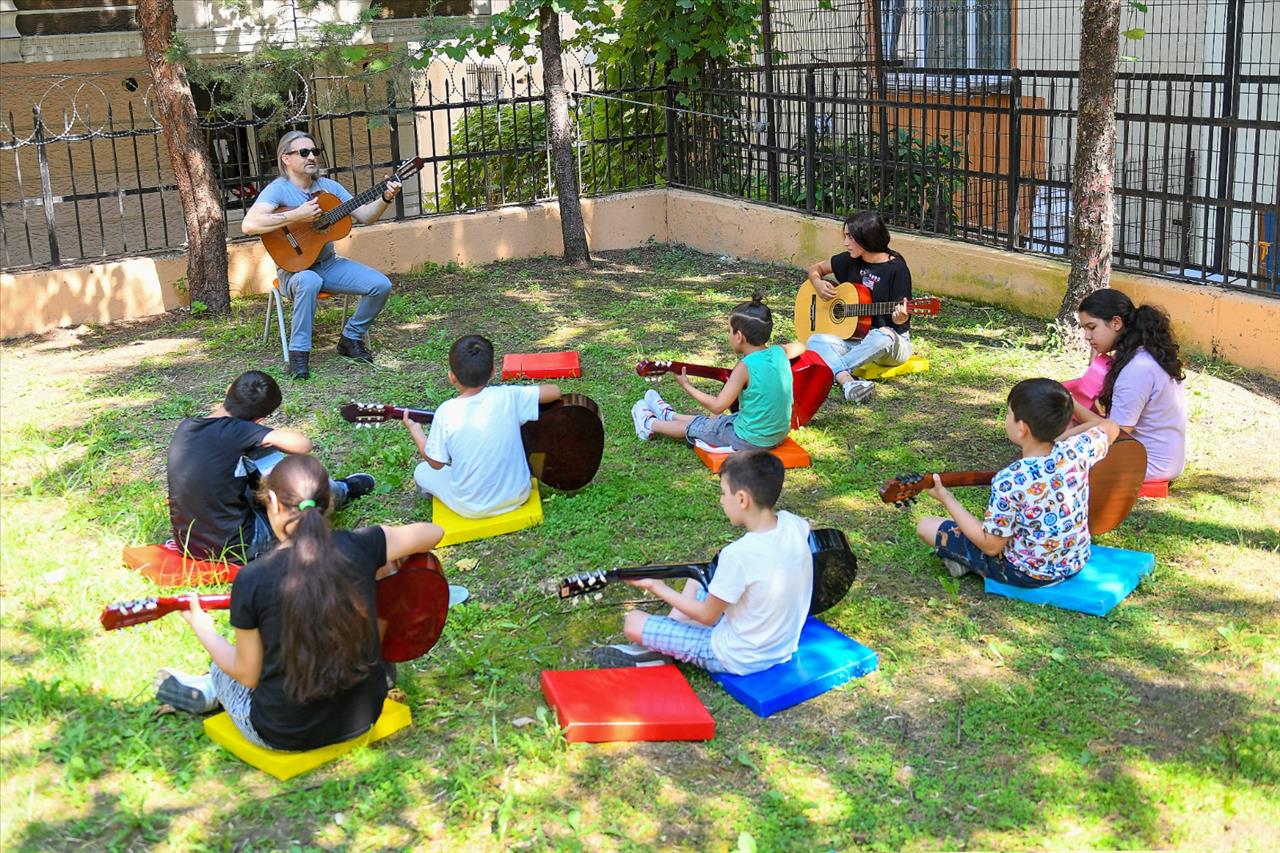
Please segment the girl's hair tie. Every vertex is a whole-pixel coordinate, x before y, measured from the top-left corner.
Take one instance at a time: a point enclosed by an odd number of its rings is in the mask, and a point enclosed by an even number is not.
[[[315,500],[311,499],[303,499],[297,506],[299,511],[303,511],[310,508],[315,508],[317,505]]]

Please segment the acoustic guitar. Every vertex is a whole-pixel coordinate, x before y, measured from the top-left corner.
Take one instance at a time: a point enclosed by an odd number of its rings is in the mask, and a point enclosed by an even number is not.
[[[790,361],[793,383],[792,430],[808,423],[829,395],[834,378],[830,369],[816,352],[806,351]],[[712,379],[723,383],[727,381],[732,369],[693,364],[677,361],[643,360],[636,365],[636,374],[651,379],[656,379],[667,373],[685,373],[690,376]],[[731,409],[737,411],[736,400]]]
[[[323,213],[311,222],[294,222],[260,235],[264,246],[278,267],[292,273],[300,272],[312,266],[325,244],[347,237],[352,227],[352,212],[377,198],[385,196],[389,177],[344,202],[329,192],[318,192],[313,195]],[[395,179],[402,182],[421,170],[426,164],[425,159],[416,157],[399,163],[392,174]],[[279,206],[274,213],[292,209],[287,206]]]
[[[1135,504],[1144,479],[1147,463],[1147,453],[1142,443],[1128,436],[1122,436],[1113,443],[1106,456],[1091,468],[1088,475],[1089,491],[1089,530],[1092,535],[1101,535],[1114,529],[1127,517]],[[882,501],[905,507],[933,485],[933,474],[907,474],[886,482],[879,491]],[[944,487],[989,486],[998,471],[966,471],[939,474]]]
[[[857,561],[843,532],[835,529],[817,529],[810,532],[809,544],[813,557],[814,581],[809,613],[813,615],[819,614],[838,604],[847,593],[857,573]],[[684,578],[696,580],[706,589],[715,575],[719,554],[710,563],[664,564],[602,570],[574,575],[561,580],[558,589],[559,598],[566,599],[577,597],[597,590],[612,582],[648,578],[661,579]]]
[[[822,298],[811,282],[807,280],[801,285],[796,298],[794,321],[797,340],[804,344],[815,333],[831,334],[843,339],[864,337],[870,329],[871,317],[891,314],[899,302],[873,302],[871,289],[860,283],[842,283],[836,286],[836,296],[829,301]],[[907,299],[908,314],[937,315],[941,310],[941,301],[934,297]]]
[[[538,418],[521,426],[521,437],[531,473],[542,483],[562,491],[572,491],[586,486],[595,476],[602,460],[604,441],[604,427],[599,408],[596,403],[583,394],[564,394],[559,400],[541,404]],[[431,424],[435,412],[377,404],[361,404],[352,402],[342,407],[340,413],[347,422],[366,427],[402,419],[407,411],[410,420],[424,424]]]
[[[410,555],[402,560],[398,569],[377,581],[377,615],[381,632],[381,650],[383,661],[401,662],[415,659],[425,654],[436,644],[446,621],[449,599],[449,589],[438,560],[432,553]],[[100,621],[105,630],[114,630],[156,620],[170,613],[188,609],[191,595],[176,595],[135,600],[110,605],[101,612]],[[194,595],[205,610],[230,609],[230,594]]]

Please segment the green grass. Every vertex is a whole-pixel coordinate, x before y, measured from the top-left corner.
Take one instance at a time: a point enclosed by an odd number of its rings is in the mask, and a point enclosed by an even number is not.
[[[239,301],[230,322],[178,314],[121,326],[60,332],[4,345],[0,512],[3,848],[10,849],[508,848],[627,849],[1267,848],[1280,820],[1280,482],[1264,459],[1280,442],[1277,383],[1218,362],[1192,366],[1188,382],[1192,461],[1168,501],[1145,501],[1104,543],[1156,552],[1157,572],[1107,620],[983,596],[978,580],[952,581],[913,533],[914,519],[936,505],[901,512],[879,503],[875,487],[900,471],[999,467],[1013,457],[1000,424],[1007,387],[1026,375],[1077,376],[1083,366],[1051,346],[1045,324],[1009,312],[947,300],[942,316],[916,319],[916,341],[933,370],[880,385],[871,405],[851,408],[834,397],[797,439],[814,455],[813,468],[789,473],[782,506],[848,533],[863,568],[858,583],[827,621],[880,652],[880,671],[770,719],[758,720],[697,671],[685,672],[718,724],[711,742],[566,746],[540,697],[541,670],[589,666],[589,646],[618,639],[622,612],[639,594],[625,586],[571,608],[546,593],[546,580],[595,567],[706,558],[738,535],[718,511],[716,483],[683,446],[635,439],[627,410],[647,386],[632,370],[641,356],[731,365],[723,324],[729,308],[760,288],[778,309],[777,338],[790,339],[789,304],[800,274],[659,246],[612,253],[586,273],[543,259],[472,268],[428,266],[401,280],[374,332],[377,367],[350,364],[332,354],[341,310],[319,312],[312,381],[285,384],[286,402],[272,422],[306,430],[334,473],[370,470],[380,489],[338,516],[343,525],[426,519],[430,505],[412,494],[412,442],[400,426],[353,431],[336,413],[350,399],[432,407],[450,395],[444,360],[450,342],[465,331],[488,334],[502,352],[575,348],[586,375],[562,384],[599,402],[607,425],[605,462],[594,484],[576,494],[545,493],[545,524],[522,533],[442,550],[447,575],[472,589],[473,601],[453,611],[437,648],[399,673],[415,720],[411,729],[310,775],[280,784],[222,753],[188,716],[153,716],[152,677],[160,665],[202,670],[206,655],[178,618],[106,634],[96,620],[105,603],[150,593],[147,582],[118,565],[121,546],[167,537],[164,449],[179,418],[209,410],[233,375],[252,366],[281,374],[275,342],[261,343],[262,300]],[[660,387],[684,409],[689,405],[672,382]],[[986,493],[972,489],[962,499],[980,509]]]

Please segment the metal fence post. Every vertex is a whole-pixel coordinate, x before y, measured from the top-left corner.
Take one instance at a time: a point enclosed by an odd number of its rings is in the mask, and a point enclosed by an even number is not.
[[[1010,88],[1008,206],[1008,231],[1007,248],[1011,251],[1018,249],[1020,233],[1020,211],[1021,129],[1021,81],[1020,72],[1016,69],[1011,72]]]
[[[676,145],[677,125],[675,107],[675,97],[674,84],[667,83],[664,93],[665,157],[664,174],[666,183],[670,186],[676,184]]]
[[[398,115],[395,82],[390,76],[386,82],[386,88],[388,119],[390,135],[390,151],[393,168],[397,167],[401,161],[401,153],[399,141]],[[404,192],[399,192],[395,198],[395,219],[400,220],[404,218]]]
[[[60,254],[56,231],[54,204],[43,124],[39,104],[33,106],[34,131],[41,182],[42,201],[47,227],[47,233],[51,265],[60,264]]]
[[[815,166],[816,148],[816,78],[814,66],[810,65],[805,68],[805,166],[806,210],[810,213],[814,212],[816,205],[816,170]]]
[[[777,148],[776,107],[774,100],[774,77],[772,19],[769,0],[762,0],[762,29],[761,33],[763,45],[763,83],[766,112],[766,166],[767,200],[773,203],[779,202],[779,160]]]

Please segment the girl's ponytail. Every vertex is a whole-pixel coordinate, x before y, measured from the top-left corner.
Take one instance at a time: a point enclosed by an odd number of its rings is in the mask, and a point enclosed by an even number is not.
[[[764,295],[758,291],[753,293],[751,300],[740,304],[732,310],[729,320],[730,329],[743,334],[747,342],[755,346],[762,346],[768,342],[772,334],[773,322],[771,310],[764,302]]]
[[[284,531],[289,543],[285,572],[281,584],[285,689],[294,702],[305,703],[326,697],[359,684],[376,664],[370,653],[374,640],[371,615],[365,602],[343,570],[349,563],[337,546],[326,515],[332,504],[327,473],[318,461],[307,455],[290,455],[280,462],[266,478],[262,487],[275,495],[280,511],[285,514]]]

